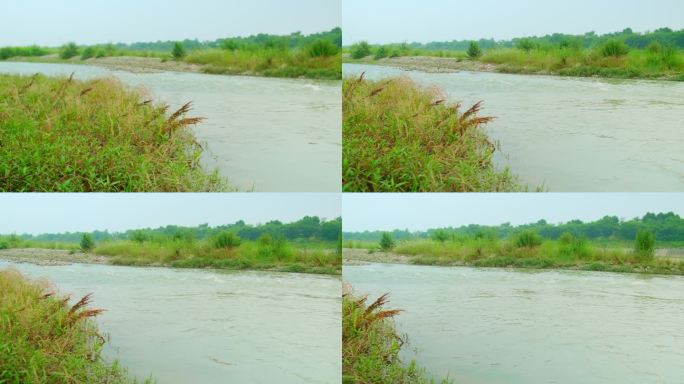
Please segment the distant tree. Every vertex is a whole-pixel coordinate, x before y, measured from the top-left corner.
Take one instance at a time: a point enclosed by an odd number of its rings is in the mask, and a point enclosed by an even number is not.
[[[368,56],[372,54],[372,50],[370,45],[365,41],[362,41],[351,46],[351,57],[354,59],[360,59]]]
[[[381,249],[385,251],[391,250],[395,247],[395,243],[393,239],[391,234],[387,232],[383,232],[382,236],[379,243]]]
[[[441,243],[443,243],[447,241],[449,237],[449,235],[445,230],[439,229],[435,231],[434,231],[432,235],[432,239]]]
[[[62,49],[60,55],[61,58],[66,60],[76,56],[79,54],[79,50],[77,45],[73,42],[70,42],[62,47]]]
[[[530,51],[536,47],[536,44],[530,39],[519,39],[516,45],[517,48],[522,50],[526,52]]]
[[[187,54],[183,45],[181,42],[175,42],[172,51],[172,55],[174,59],[179,60],[186,56],[186,54]]]
[[[472,41],[469,46],[468,51],[467,49],[467,54],[471,59],[475,59],[481,56],[482,55],[482,51],[480,47],[478,42]]]
[[[83,252],[89,252],[94,248],[95,244],[91,234],[87,233],[83,233],[80,243],[80,247]]]

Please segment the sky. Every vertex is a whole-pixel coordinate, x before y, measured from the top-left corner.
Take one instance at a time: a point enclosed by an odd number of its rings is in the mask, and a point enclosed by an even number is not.
[[[328,30],[341,25],[341,0],[256,0],[242,1],[210,0],[58,0],[2,0],[0,11],[2,18],[0,25],[0,46],[37,44],[47,46],[58,46],[70,41],[80,44],[147,42],[145,41],[194,39],[205,40],[262,33],[287,34],[298,31],[307,34]]]
[[[566,222],[575,219],[586,221],[592,221],[608,215],[626,219],[643,216],[647,212],[659,213],[672,211],[684,217],[684,193],[542,193],[490,194],[471,193],[433,194],[405,194],[344,194],[342,203],[343,231],[350,232],[381,230],[388,231],[396,229],[423,230],[434,228],[474,224],[487,225],[498,225],[509,221],[512,225],[531,223],[544,219],[550,223]]]
[[[628,27],[640,32],[667,26],[674,29],[684,29],[684,0],[575,0],[571,1],[549,0],[479,0],[475,1],[457,0],[343,0],[343,21],[344,45],[364,40],[374,43],[419,42],[462,40],[478,40],[482,38],[492,38],[502,40],[520,37],[557,33],[583,34],[590,31],[601,33],[621,31]]]
[[[340,217],[340,194],[330,193],[240,193],[218,194],[207,193],[153,194],[104,194],[100,193],[68,194],[1,193],[0,198],[0,234],[31,234],[73,232],[88,232],[96,230],[122,231],[133,229],[171,225],[194,226],[206,223],[212,226],[230,224],[242,219],[249,224],[264,223],[273,220],[292,222],[308,215],[329,219]]]

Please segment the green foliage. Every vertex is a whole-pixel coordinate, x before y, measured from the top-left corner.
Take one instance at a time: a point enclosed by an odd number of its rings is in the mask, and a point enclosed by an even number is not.
[[[655,235],[651,232],[643,230],[639,230],[636,235],[634,248],[636,254],[645,259],[653,259],[655,252]]]
[[[15,271],[0,271],[0,361],[0,383],[103,383],[120,384],[136,382],[115,362],[112,364],[105,362],[102,353],[104,340],[99,334],[95,322],[91,319],[102,311],[87,307],[89,299],[85,297],[81,306],[71,306],[67,304],[69,299],[46,294],[46,287],[28,280]]]
[[[174,59],[179,60],[183,58],[187,55],[187,53],[182,43],[177,41],[174,45],[171,53]]]
[[[390,56],[387,48],[383,46],[382,46],[378,48],[377,48],[375,52],[374,59],[377,60]]]
[[[449,238],[449,234],[446,230],[438,229],[432,233],[432,239],[441,243],[446,242]]]
[[[372,55],[372,49],[370,45],[367,41],[362,41],[351,46],[351,57],[354,59],[361,59],[368,56]]]
[[[339,53],[339,49],[332,41],[325,39],[317,40],[307,47],[307,52],[309,56],[313,58],[318,57],[329,57],[334,56]]]
[[[515,243],[517,247],[521,248],[525,247],[530,248],[539,246],[542,242],[542,238],[537,232],[530,230],[525,230],[520,233],[516,236]]]
[[[150,236],[148,235],[146,231],[140,230],[130,231],[129,238],[133,241],[139,243],[143,243],[150,240]]]
[[[507,170],[499,171],[493,164],[492,159],[495,149],[482,127],[493,118],[479,115],[480,103],[465,111],[455,104],[443,103],[445,96],[433,88],[424,88],[405,78],[393,78],[380,81],[348,78],[343,81],[343,191],[348,192],[422,192],[513,191],[523,189]]]
[[[53,52],[52,50],[34,45],[27,47],[6,47],[0,48],[0,60],[6,60],[13,57],[37,57],[47,55]]]
[[[467,51],[467,54],[469,58],[474,59],[478,58],[482,55],[482,51],[479,45],[479,43],[472,41],[474,42],[471,42]]]
[[[168,192],[225,190],[225,183],[215,172],[207,175],[198,162],[202,149],[197,145],[189,126],[200,121],[196,118],[186,118],[187,109],[181,109],[173,115],[166,112],[167,106],[146,101],[147,97],[137,91],[127,89],[116,79],[101,79],[85,81],[36,75],[30,78],[0,74],[0,116],[3,116],[0,136],[0,191],[13,192],[74,192],[161,191]]]
[[[84,252],[89,252],[95,247],[95,243],[93,239],[91,234],[87,233],[83,233],[80,243],[80,249]]]
[[[60,57],[61,58],[66,60],[76,56],[79,54],[79,49],[78,47],[75,43],[71,42],[63,46],[61,50]]]
[[[232,248],[237,247],[241,244],[241,239],[234,232],[230,231],[222,231],[216,235],[213,239],[213,244],[215,248]]]
[[[387,251],[392,250],[395,246],[395,242],[390,233],[384,232],[380,240],[379,245],[382,250]]]
[[[616,39],[610,39],[603,44],[600,48],[600,52],[602,56],[607,57],[618,57],[625,56],[629,52],[629,48],[623,41]]]
[[[83,49],[81,55],[81,60],[86,60],[92,58],[96,56],[96,49],[93,47],[87,47]]]
[[[531,40],[526,38],[525,39],[521,39],[517,41],[516,46],[517,48],[522,50],[526,52],[528,52],[536,48],[536,44]]]

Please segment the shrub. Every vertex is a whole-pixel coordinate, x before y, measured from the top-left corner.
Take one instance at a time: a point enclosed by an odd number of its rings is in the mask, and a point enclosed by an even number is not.
[[[372,50],[370,45],[365,41],[363,41],[356,44],[352,45],[351,50],[351,57],[354,59],[361,59],[372,54]]]
[[[80,249],[84,252],[89,252],[95,247],[95,243],[92,237],[89,233],[84,233],[82,236],[80,243]]]
[[[439,242],[443,243],[448,240],[449,236],[449,235],[445,230],[439,229],[432,233],[432,239]]]
[[[603,57],[620,57],[625,55],[629,52],[629,48],[623,41],[616,39],[610,39],[600,47],[600,52]]]
[[[379,243],[381,249],[385,251],[391,250],[395,247],[395,243],[390,233],[384,232]]]
[[[241,241],[240,237],[235,234],[234,232],[230,231],[223,231],[216,235],[213,239],[213,246],[216,248],[232,248],[236,247],[240,245]]]
[[[536,46],[536,45],[532,40],[528,39],[521,39],[516,43],[516,47],[526,52],[528,52],[537,47]]]
[[[328,39],[319,39],[314,42],[308,46],[306,50],[309,57],[328,57],[333,56],[337,54],[339,50],[337,46],[333,42]]]
[[[479,45],[479,43],[472,41],[474,42],[471,42],[467,51],[468,58],[475,59],[479,57],[482,56],[482,51]]]
[[[86,60],[90,58],[95,57],[96,53],[95,48],[91,47],[87,47],[82,51],[81,56],[81,60]]]
[[[60,58],[67,60],[72,58],[78,55],[79,51],[78,47],[75,43],[71,42],[63,46],[60,54]]]
[[[187,54],[183,45],[181,42],[175,42],[172,51],[172,55],[174,59],[179,60],[185,57]]]
[[[652,232],[644,230],[639,230],[636,235],[635,242],[635,251],[638,256],[642,258],[651,259],[654,257],[655,251],[655,236]]]
[[[130,238],[133,241],[138,243],[142,243],[149,240],[149,237],[146,232],[145,232],[141,230],[136,230],[131,233]]]
[[[384,58],[388,56],[388,49],[383,46],[380,46],[376,51],[374,57],[375,60],[378,60]]]
[[[519,248],[530,248],[538,246],[542,244],[542,239],[540,235],[536,232],[532,230],[526,230],[520,233],[519,233],[515,240],[515,245]]]

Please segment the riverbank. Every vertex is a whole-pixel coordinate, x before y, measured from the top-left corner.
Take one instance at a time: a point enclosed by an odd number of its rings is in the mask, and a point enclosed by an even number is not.
[[[0,119],[4,128],[0,132],[0,169],[5,170],[0,177],[0,192],[190,192],[223,191],[229,189],[226,182],[216,172],[205,172],[200,163],[200,156],[204,149],[197,141],[190,127],[202,121],[203,117],[190,117],[191,101],[171,113],[168,105],[156,102],[141,91],[130,89],[114,78],[101,78],[85,81],[77,80],[72,77],[21,76],[0,74]]]
[[[441,90],[421,86],[407,78],[391,78],[380,81],[365,80],[363,74],[358,77],[347,77],[343,82],[343,191],[348,192],[499,192],[526,190],[507,169],[497,169],[492,160],[497,146],[486,134],[483,127],[495,118],[481,115],[482,101],[465,110],[460,103],[449,103]]]
[[[0,270],[0,316],[3,320],[0,324],[0,382],[15,383],[60,383],[65,382],[82,383],[110,383],[114,384],[135,383],[117,363],[107,363],[101,356],[105,338],[101,335],[92,319],[104,310],[89,308],[90,296],[86,296],[72,306],[67,303],[68,298],[59,296],[45,285],[28,280],[18,272],[11,270]]]
[[[454,73],[462,71],[530,75],[572,77],[583,78],[589,77],[602,78],[684,81],[684,69],[668,71],[648,71],[637,66],[624,64],[618,59],[607,59],[605,65],[598,63],[591,64],[563,63],[563,57],[530,56],[511,49],[507,50],[492,51],[477,59],[428,56],[401,56],[376,59],[369,57],[358,59],[351,59],[348,55],[343,59],[344,63],[386,66],[411,71],[420,71],[428,73]],[[648,60],[645,58],[638,58],[639,62]],[[559,64],[552,63],[557,59]]]
[[[563,259],[539,252],[511,252],[506,255],[488,253],[482,248],[471,249],[467,248],[451,251],[441,248],[432,254],[418,248],[410,249],[410,245],[402,249],[391,251],[381,251],[374,249],[356,249],[344,248],[342,254],[343,266],[355,266],[375,263],[415,265],[476,267],[489,268],[540,269],[599,271],[622,273],[630,273],[656,275],[684,275],[684,261],[677,250],[661,249],[656,251],[656,257],[652,260],[639,262],[629,257],[629,252],[624,250],[611,250],[605,251],[605,257],[588,258],[584,260],[575,260]]]
[[[305,250],[290,248],[280,251],[252,245],[243,246],[243,252],[237,249],[212,251],[190,246],[174,245],[168,247],[150,244],[142,245],[131,242],[104,243],[89,253],[73,250],[34,248],[14,248],[0,250],[0,260],[46,266],[68,265],[73,263],[149,267],[190,268],[222,269],[227,270],[248,270],[333,275],[341,275],[341,258],[334,252],[317,249]]]
[[[342,327],[343,384],[364,383],[389,384],[400,383],[432,384],[436,381],[429,379],[424,369],[418,366],[415,361],[404,362],[399,356],[401,349],[407,347],[406,337],[399,335],[392,320],[393,317],[400,314],[401,310],[390,310],[383,308],[389,301],[388,295],[381,296],[368,305],[366,296],[359,297],[353,295],[350,287],[346,286],[343,295],[342,307],[343,311]],[[449,384],[449,380],[442,380],[441,384]]]

